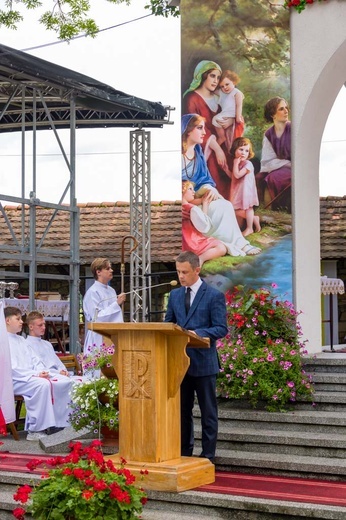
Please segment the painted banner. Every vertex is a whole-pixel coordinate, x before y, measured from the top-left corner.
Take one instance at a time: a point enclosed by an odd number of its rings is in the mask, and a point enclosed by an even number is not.
[[[193,250],[201,258],[203,279],[225,291],[239,284],[255,288],[276,283],[281,294],[292,301],[291,128],[289,117],[290,87],[290,61],[289,12],[284,6],[284,0],[269,1],[264,0],[181,0],[182,33],[182,213],[182,250]]]

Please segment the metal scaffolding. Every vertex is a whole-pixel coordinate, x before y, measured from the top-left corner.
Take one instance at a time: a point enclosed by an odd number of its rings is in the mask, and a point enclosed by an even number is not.
[[[138,247],[131,253],[130,268],[130,288],[131,292],[130,307],[130,321],[141,322],[146,321],[148,313],[148,306],[150,309],[150,291],[146,290],[148,282],[150,288],[151,281],[149,276],[151,271],[150,226],[151,213],[150,182],[150,132],[142,130],[130,131],[130,155],[131,159],[130,170],[130,231],[138,243]]]
[[[79,212],[76,199],[76,128],[81,127],[161,127],[165,124],[170,124],[170,108],[125,94],[93,79],[19,51],[0,45],[0,132],[21,132],[21,195],[17,197],[0,193],[0,213],[7,226],[6,236],[0,238],[0,256],[1,262],[0,279],[28,280],[30,308],[35,309],[35,291],[37,280],[66,280],[69,286],[70,312],[70,352],[77,352],[79,348]],[[142,287],[150,270],[150,134],[142,130],[131,131],[131,231],[140,244],[138,252],[131,254],[131,289],[134,289],[131,316],[136,321],[145,320],[147,304],[146,291],[140,294],[134,290]],[[37,132],[41,129],[50,129],[54,134],[69,174],[69,179],[57,204],[40,200],[37,196],[36,182],[37,172]],[[45,240],[54,220],[61,211],[68,212],[70,224],[70,237],[69,248],[45,248]],[[29,198],[25,197],[25,189],[29,182],[26,162],[28,130],[32,132],[32,175]],[[21,205],[21,224],[11,222],[1,201],[7,201]],[[68,266],[69,274],[49,274],[41,272],[39,267],[48,265]],[[36,215],[38,208],[47,208],[50,212],[46,224],[42,223],[38,234]],[[65,151],[58,133],[58,128],[69,129],[69,152]],[[70,201],[64,204],[65,197]]]

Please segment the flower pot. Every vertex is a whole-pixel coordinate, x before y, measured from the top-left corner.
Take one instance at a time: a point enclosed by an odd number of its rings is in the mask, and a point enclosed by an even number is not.
[[[119,429],[115,430],[110,428],[106,425],[102,425],[104,426],[101,426],[101,433],[103,437],[102,444],[105,446],[118,446],[119,444]]]
[[[99,394],[98,395],[98,401],[104,405],[112,402],[115,408],[118,408],[118,398],[113,398],[113,400],[111,402],[111,399],[107,393],[106,391]]]
[[[103,366],[105,367],[101,367],[101,371],[104,376],[109,379],[117,379],[117,376],[115,371],[113,367],[111,366],[112,367]]]

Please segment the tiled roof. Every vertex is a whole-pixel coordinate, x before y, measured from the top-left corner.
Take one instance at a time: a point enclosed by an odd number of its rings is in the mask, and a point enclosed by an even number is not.
[[[82,264],[89,264],[98,255],[110,258],[113,263],[121,263],[121,243],[123,238],[130,233],[130,206],[128,202],[105,202],[96,203],[79,204],[80,214],[80,258]],[[181,201],[176,201],[152,202],[151,225],[151,258],[153,263],[160,262],[172,262],[181,249]],[[342,197],[321,197],[320,201],[321,223],[321,259],[328,259],[346,258],[346,196]],[[53,247],[64,250],[70,250],[68,212],[59,211],[48,233],[44,243],[44,247]],[[20,237],[21,205],[5,207],[7,217],[11,222],[17,237]],[[37,208],[37,237],[40,238],[52,214],[52,210]],[[4,219],[0,217],[0,249],[2,244],[11,245],[13,243]],[[26,229],[29,230],[28,209],[26,207]],[[125,252],[131,248],[131,241],[126,243]],[[2,266],[9,263],[2,261]]]
[[[331,197],[320,197],[320,221],[321,243],[321,259],[335,259],[346,258],[346,196],[340,197]]]
[[[122,239],[130,233],[130,206],[128,202],[106,202],[98,203],[77,204],[80,210],[80,258],[82,264],[90,264],[96,256],[109,257],[113,263],[121,263],[121,247]],[[181,201],[163,201],[151,203],[151,262],[172,262],[181,250]],[[69,217],[68,212],[59,211],[44,241],[43,247],[70,250]],[[21,205],[16,206],[5,206],[6,215],[11,223],[18,239],[20,238],[21,212]],[[36,229],[38,240],[40,239],[52,214],[53,210],[41,208],[37,208],[37,222]],[[4,218],[0,217],[0,244],[13,245],[13,241],[6,225]],[[26,206],[25,211],[26,216],[25,229],[29,232],[29,210]],[[133,245],[130,239],[125,245],[125,255]],[[1,265],[8,265],[8,261],[0,261]],[[129,255],[126,255],[126,263]]]

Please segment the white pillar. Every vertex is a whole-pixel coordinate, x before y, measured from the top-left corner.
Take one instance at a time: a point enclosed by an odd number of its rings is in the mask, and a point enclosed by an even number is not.
[[[300,319],[305,338],[309,340],[308,349],[310,353],[320,352],[322,348],[321,329],[320,266],[320,225],[319,202],[319,159],[321,140],[327,118],[337,95],[346,80],[346,35],[345,31],[346,9],[346,2],[335,0],[329,2],[310,5],[300,14],[292,10],[291,17],[291,65],[293,176],[293,274],[295,307],[303,312]]]

